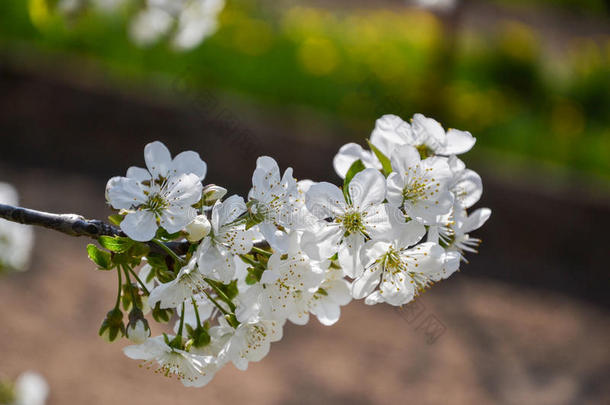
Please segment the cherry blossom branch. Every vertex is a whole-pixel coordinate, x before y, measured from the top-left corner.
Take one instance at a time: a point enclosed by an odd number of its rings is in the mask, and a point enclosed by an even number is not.
[[[76,237],[85,236],[93,239],[97,239],[101,236],[127,236],[118,228],[99,220],[89,220],[80,215],[74,214],[57,214],[4,204],[0,204],[0,217],[9,221],[29,225],[39,226],[57,231],[67,235]],[[168,249],[177,254],[184,254],[188,249],[188,242],[170,242],[164,244]],[[165,253],[164,249],[162,249],[154,243],[148,243],[152,250]]]

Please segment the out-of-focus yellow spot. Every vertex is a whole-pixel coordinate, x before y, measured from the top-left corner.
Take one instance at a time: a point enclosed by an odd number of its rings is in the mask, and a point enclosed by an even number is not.
[[[236,48],[246,54],[256,56],[263,54],[269,50],[273,41],[273,34],[272,29],[269,24],[261,20],[247,19],[242,20],[240,25],[236,26],[236,31],[233,40]]]
[[[592,38],[579,38],[574,40],[570,44],[570,54],[577,72],[582,75],[588,75],[602,66],[602,55],[598,45]]]
[[[339,63],[339,56],[335,45],[326,38],[316,37],[310,37],[303,42],[298,50],[298,58],[306,72],[307,72],[313,75],[321,76],[329,74],[335,70]]]
[[[311,36],[317,36],[326,34],[328,29],[336,23],[331,12],[320,9],[297,6],[288,10],[283,17],[282,22],[282,29],[289,34],[293,39],[298,40]]]
[[[572,137],[580,135],[584,131],[586,120],[581,107],[578,104],[566,99],[562,99],[557,102],[554,105],[551,112],[551,127],[554,133],[564,137]]]
[[[533,30],[528,26],[516,21],[509,21],[503,24],[500,36],[500,49],[507,55],[516,60],[525,61],[529,61],[534,59],[538,53],[538,40]]]
[[[40,29],[46,25],[50,18],[50,14],[49,5],[47,4],[47,0],[28,0],[28,10],[29,16],[31,21],[34,26]]]

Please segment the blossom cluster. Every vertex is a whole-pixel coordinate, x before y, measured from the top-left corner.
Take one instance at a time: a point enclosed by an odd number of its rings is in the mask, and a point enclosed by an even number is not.
[[[147,0],[143,1],[123,0],[60,0],[58,6],[60,11],[65,14],[74,14],[91,5],[98,9],[108,12],[114,12],[120,8],[136,9],[137,10],[130,24],[129,31],[130,36],[134,43],[141,46],[148,46],[154,44],[164,37],[170,37],[171,46],[179,50],[187,50],[195,47],[208,37],[214,34],[218,28],[218,16],[224,8],[224,0]]]
[[[353,142],[343,146],[333,160],[336,173],[344,179],[342,188],[330,183],[295,179],[291,167],[282,172],[275,160],[268,156],[258,157],[252,177],[252,187],[246,198],[228,194],[224,187],[203,183],[208,167],[196,152],[183,152],[172,158],[164,144],[155,141],[144,148],[146,168],[129,167],[126,176],[109,179],[105,197],[117,213],[110,218],[127,236],[100,239],[100,244],[111,252],[89,245],[89,255],[102,271],[116,269],[120,286],[115,307],[108,313],[99,334],[111,341],[124,334],[136,344],[124,348],[125,354],[164,375],[178,378],[185,386],[204,386],[228,362],[242,371],[268,354],[271,343],[280,340],[285,322],[304,325],[313,314],[324,326],[338,322],[342,308],[353,299],[364,299],[366,304],[386,303],[397,307],[408,303],[436,283],[457,271],[467,252],[474,252],[480,241],[469,234],[487,221],[491,210],[484,208],[467,213],[482,195],[482,179],[456,156],[470,150],[476,142],[470,133],[453,129],[447,131],[436,121],[417,113],[410,123],[390,114],[379,118],[365,148]],[[153,338],[146,316],[149,311],[156,322],[176,321],[173,329]],[[125,327],[121,307],[129,312],[129,322]],[[138,275],[133,269],[142,263]]]

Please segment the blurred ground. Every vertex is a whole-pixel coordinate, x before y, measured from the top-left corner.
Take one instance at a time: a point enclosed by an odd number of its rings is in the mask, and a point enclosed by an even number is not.
[[[471,275],[466,265],[461,273],[440,284],[401,311],[385,306],[367,307],[358,303],[349,304],[337,326],[325,327],[313,320],[305,327],[289,325],[285,328],[285,339],[273,345],[269,356],[260,363],[253,363],[247,372],[240,372],[230,365],[224,368],[207,388],[186,390],[181,384],[141,369],[120,352],[125,343],[106,344],[95,334],[102,319],[114,300],[115,274],[96,272],[84,253],[86,239],[74,239],[45,230],[37,230],[36,251],[30,271],[5,277],[0,281],[0,320],[0,375],[13,377],[25,369],[39,370],[51,385],[51,404],[97,404],[120,403],[139,404],[207,402],[217,404],[398,404],[412,402],[427,404],[475,404],[491,403],[514,404],[603,404],[610,396],[610,371],[608,339],[610,335],[610,316],[606,309],[566,295]],[[79,212],[91,217],[103,218],[106,212],[103,202],[103,181],[47,169],[16,169],[4,165],[2,169],[3,179],[19,185],[24,206],[59,212]],[[472,257],[474,265],[480,257]],[[430,319],[436,326],[430,329]]]

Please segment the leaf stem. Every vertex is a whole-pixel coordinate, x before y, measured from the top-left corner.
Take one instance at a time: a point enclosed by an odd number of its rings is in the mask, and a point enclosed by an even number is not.
[[[180,257],[171,249],[158,239],[152,239],[152,241],[156,244],[164,251],[169,255],[178,263],[184,266],[185,262],[181,257]]]

